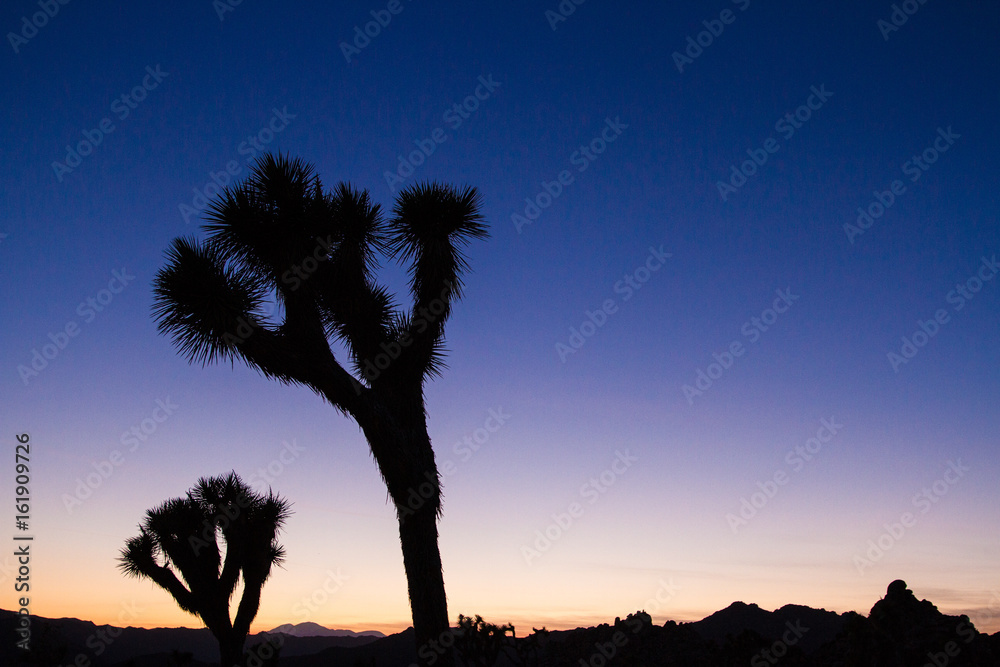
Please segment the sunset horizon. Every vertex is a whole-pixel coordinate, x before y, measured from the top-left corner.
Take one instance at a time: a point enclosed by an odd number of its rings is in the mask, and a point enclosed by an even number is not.
[[[489,610],[485,613],[472,609],[458,610],[455,615],[456,619],[459,613],[469,616],[482,615],[486,621],[502,624],[512,624],[519,635],[529,634],[532,628],[545,628],[551,631],[563,631],[600,625],[639,611],[646,611],[652,615],[654,624],[661,625],[667,622],[688,623],[697,622],[736,603],[755,605],[767,611],[773,611],[787,605],[800,605],[838,613],[853,612],[866,616],[874,604],[884,597],[889,580],[867,606],[843,607],[826,606],[790,599],[778,604],[762,604],[754,599],[732,599],[729,604],[708,610],[681,608],[670,614],[657,613],[649,610],[662,607],[670,592],[676,592],[677,585],[664,580],[654,595],[633,609],[611,610],[607,615],[596,612],[575,616],[555,609],[551,613],[534,616],[520,616]],[[369,631],[377,631],[387,635],[398,633],[412,627],[412,621],[325,620],[322,616],[301,618],[308,605],[298,603],[285,621],[271,609],[262,609],[251,628],[251,634],[267,632],[286,624],[314,623],[330,630],[343,630],[359,633]],[[104,618],[94,618],[72,614],[39,612],[38,616],[52,618],[73,618],[93,622],[96,626],[137,627],[146,629],[167,628],[203,629],[202,625],[192,616],[175,609],[164,609],[162,620],[149,619],[140,624],[127,621],[143,609],[143,603],[132,600],[124,603],[118,613]],[[987,634],[1000,633],[1000,594],[984,609],[973,609],[939,604],[936,599],[921,594],[920,586],[907,581],[918,599],[929,599],[943,614],[955,616],[967,615],[978,631]],[[159,598],[155,594],[148,596],[150,603]]]
[[[0,607],[20,614],[18,651],[29,651],[31,617],[70,618],[123,627],[209,627],[221,661],[238,662],[247,635],[289,623],[392,634],[412,626],[418,649],[467,616],[530,632],[596,627],[644,609],[628,651],[698,651],[692,629],[675,630],[742,601],[772,612],[786,605],[855,613],[838,643],[799,646],[800,658],[835,661],[846,644],[889,636],[880,624],[895,613],[925,642],[952,642],[922,599],[947,617],[966,615],[980,632],[966,656],[1000,654],[1000,370],[1000,200],[997,196],[1000,4],[849,1],[835,6],[732,0],[672,7],[560,0],[467,6],[398,0],[281,6],[221,0],[157,6],[16,0],[2,10],[5,173],[0,238],[3,463],[0,470],[7,547],[0,554]],[[899,593],[868,617],[896,580],[914,594]],[[878,659],[886,660],[910,640],[893,636]],[[732,656],[771,638],[759,629]]]

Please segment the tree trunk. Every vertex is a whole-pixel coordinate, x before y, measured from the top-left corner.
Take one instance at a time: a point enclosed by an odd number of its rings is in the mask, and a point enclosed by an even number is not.
[[[415,396],[404,391],[390,397],[384,395],[368,404],[369,413],[354,416],[363,429],[397,512],[402,550],[419,662],[426,667],[450,667],[454,664],[452,647],[454,638],[450,628],[438,540],[437,521],[441,506],[440,484],[433,451],[427,431],[422,398],[418,391]]]
[[[218,642],[220,650],[220,667],[243,667],[242,659],[245,636],[241,637],[235,632],[229,619],[229,599],[220,599],[218,591],[214,591],[216,594],[212,600],[201,608],[198,612],[206,626]]]
[[[227,637],[219,638],[221,667],[244,667],[243,657],[245,637],[240,637],[233,633]]]
[[[454,665],[452,648],[454,641],[449,622],[441,559],[438,545],[437,518],[435,509],[426,505],[406,516],[399,507],[399,529],[419,661],[421,665],[447,667]]]

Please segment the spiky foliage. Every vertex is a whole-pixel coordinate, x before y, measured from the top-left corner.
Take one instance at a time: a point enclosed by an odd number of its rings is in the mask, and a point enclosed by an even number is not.
[[[462,250],[469,241],[489,235],[479,211],[480,197],[474,188],[457,189],[439,184],[416,184],[400,193],[388,222],[367,194],[342,183],[327,193],[311,167],[300,160],[268,154],[258,159],[247,181],[227,188],[208,208],[205,242],[179,237],[167,252],[167,265],[154,279],[154,315],[161,333],[168,334],[188,360],[204,364],[238,358],[272,378],[309,385],[346,412],[358,392],[389,376],[422,380],[443,368],[443,326],[450,314],[452,300],[461,296],[461,275],[468,267]],[[413,306],[405,312],[397,308],[388,293],[374,279],[383,257],[408,263]],[[402,353],[387,371],[374,378],[366,363],[399,344]],[[346,344],[353,362],[354,378],[335,360],[329,343],[334,339]],[[278,325],[262,314],[270,298],[282,306],[284,318]]]
[[[259,607],[261,590],[273,567],[283,562],[285,554],[276,537],[290,515],[290,502],[270,492],[266,495],[255,492],[232,472],[225,476],[200,479],[184,498],[171,499],[147,511],[138,536],[130,538],[120,553],[119,566],[124,575],[150,579],[169,592],[182,610],[201,617],[220,643],[238,641],[241,647]],[[230,622],[229,603],[241,579],[244,587],[236,618]],[[224,558],[220,537],[225,547]]]
[[[512,653],[516,645],[515,630],[513,624],[499,625],[486,622],[478,614],[473,618],[460,614],[458,618],[458,626],[455,639],[456,649],[467,667],[493,667],[502,652]]]
[[[410,186],[398,194],[388,220],[367,193],[342,182],[327,192],[312,167],[301,160],[267,154],[257,160],[247,180],[225,189],[208,208],[205,241],[176,238],[154,283],[154,314],[159,327],[191,362],[241,361],[272,379],[306,386],[360,424],[396,509],[417,642],[433,641],[449,628],[436,525],[440,510],[440,480],[426,427],[423,384],[444,367],[444,326],[462,292],[462,274],[469,268],[463,251],[471,240],[487,238],[488,230],[480,214],[481,198],[475,189],[423,183]],[[408,265],[410,306],[401,308],[375,279],[384,259]],[[347,360],[334,358],[338,344],[347,350]],[[421,488],[419,505],[410,506],[417,488]],[[448,665],[447,654],[436,663]]]

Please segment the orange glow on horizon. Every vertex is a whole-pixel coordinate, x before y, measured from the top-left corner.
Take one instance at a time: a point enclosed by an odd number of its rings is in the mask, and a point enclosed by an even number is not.
[[[98,626],[106,625],[147,629],[172,628],[200,629],[204,627],[197,618],[178,609],[164,609],[153,618],[144,610],[142,622],[128,622],[127,605],[122,605],[121,612],[110,614],[96,614],[91,617],[84,613],[65,609],[61,612],[48,605],[41,605],[41,610],[32,609],[32,615],[48,618],[74,618],[92,622]],[[498,624],[513,624],[517,637],[526,637],[535,628],[545,628],[550,631],[563,631],[596,626],[604,623],[613,624],[615,617],[624,618],[629,612],[583,614],[576,616],[551,614],[529,615],[494,613],[480,613],[486,621]],[[312,622],[331,629],[359,632],[378,631],[387,636],[403,632],[413,624],[410,620],[368,620],[362,616],[335,620],[318,619]],[[662,625],[669,621],[680,623],[696,622],[725,607],[710,610],[678,609],[669,615],[653,614],[653,624]],[[978,624],[976,615],[971,615],[971,620],[981,634],[1000,633],[1000,614],[987,614]],[[251,628],[251,635],[266,631],[292,621],[258,616]],[[851,609],[825,609],[839,613],[853,611],[865,616],[877,600],[873,600],[870,606]],[[969,613],[966,609],[937,607],[942,614],[957,616]],[[775,610],[761,604],[766,611]],[[457,624],[457,612],[454,617]]]

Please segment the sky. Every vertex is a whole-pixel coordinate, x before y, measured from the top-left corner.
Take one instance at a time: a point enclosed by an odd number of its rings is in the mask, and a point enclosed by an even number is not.
[[[14,0],[0,10],[4,164],[0,232],[0,366],[3,515],[0,608],[18,608],[16,548],[30,545],[29,613],[143,627],[201,625],[153,583],[122,577],[115,558],[148,509],[184,493],[201,477],[235,471],[261,492],[271,488],[294,503],[281,539],[288,559],[266,584],[254,631],[306,620],[337,628],[399,631],[411,623],[395,513],[358,426],[307,390],[272,382],[239,364],[191,365],[155,327],[151,284],[175,236],[200,236],[201,212],[220,186],[246,177],[256,156],[271,150],[309,161],[329,189],[346,180],[389,210],[399,189],[428,180],[479,188],[492,238],[469,245],[464,297],[447,323],[448,369],[425,386],[428,425],[445,488],[439,539],[451,616],[475,614],[522,629],[590,626],[644,608],[657,622],[697,620],[738,600],[772,609],[791,603],[865,614],[898,577],[946,613],[968,614],[980,630],[1000,631],[1000,463],[996,454],[1000,410],[998,130],[1000,5],[984,1],[810,3],[735,1],[616,4],[600,0],[529,3],[309,2],[55,3]],[[27,529],[16,527],[17,437],[29,440]],[[379,277],[406,304],[406,267],[389,261]]]

